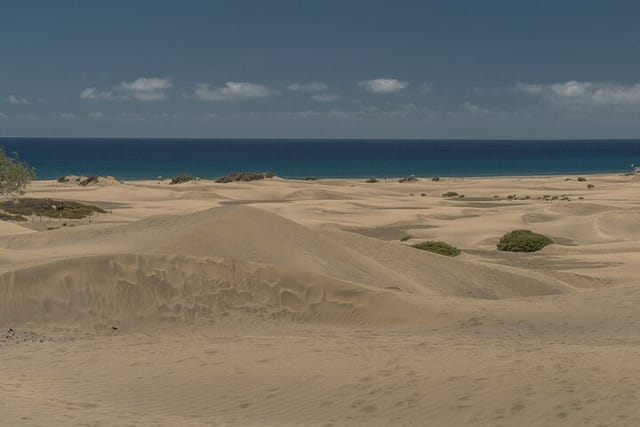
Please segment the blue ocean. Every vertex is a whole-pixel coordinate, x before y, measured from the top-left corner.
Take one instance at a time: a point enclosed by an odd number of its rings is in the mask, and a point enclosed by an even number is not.
[[[238,171],[272,171],[284,178],[323,177],[358,178],[369,177],[393,177],[413,174],[420,176],[491,176],[628,172],[633,163],[640,164],[640,140],[442,140],[314,139],[151,139],[121,138],[115,139],[93,138],[0,138],[0,145],[8,152],[17,152],[22,160],[33,166],[39,179],[49,179],[68,174],[87,175],[111,175],[123,179],[152,179],[159,176],[168,177],[182,173],[211,178]]]

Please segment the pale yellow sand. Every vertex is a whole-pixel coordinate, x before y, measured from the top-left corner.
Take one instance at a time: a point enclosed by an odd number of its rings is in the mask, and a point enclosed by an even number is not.
[[[40,180],[29,187],[28,196],[70,199],[95,203],[112,212],[86,220],[36,220],[24,226],[0,221],[0,426],[385,426],[640,425],[640,176],[601,175],[588,177],[587,183],[561,177],[425,179],[402,185],[393,180],[369,185],[360,180],[289,181],[276,179],[249,183],[220,184],[204,181],[172,186],[165,182],[109,182],[86,188]],[[524,227],[551,236],[557,243],[535,254],[500,253],[494,247],[503,232]],[[462,248],[462,256],[452,259],[406,247],[425,239],[443,240]],[[449,200],[440,196],[450,190],[466,195]],[[536,199],[544,195],[570,197],[571,201]]]

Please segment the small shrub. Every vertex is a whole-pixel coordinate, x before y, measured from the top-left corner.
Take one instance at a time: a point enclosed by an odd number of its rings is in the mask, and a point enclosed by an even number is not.
[[[99,181],[99,177],[97,176],[89,176],[79,181],[78,184],[79,186],[83,186],[83,187],[87,186],[91,184],[97,184]]]
[[[580,182],[586,182],[587,180],[587,179],[581,176],[577,178],[577,181]]]
[[[248,182],[248,181],[261,180],[267,178],[271,178],[275,176],[272,172],[240,172],[226,175],[216,179],[215,183],[228,183],[237,181]]]
[[[57,178],[57,182],[60,183],[66,183],[70,181],[70,179],[65,175],[66,176],[61,176]]]
[[[412,245],[412,247],[441,255],[453,257],[457,256],[461,253],[459,249],[451,245],[441,241],[427,241]]]
[[[196,180],[194,176],[183,174],[179,175],[178,175],[171,180],[170,184],[173,185],[180,184]]]
[[[48,199],[22,198],[21,199],[11,200],[0,202],[0,209],[9,214],[16,215],[24,217],[34,215],[55,218],[80,219],[98,213],[107,213],[102,208],[73,201]]]
[[[592,184],[588,184],[587,187],[589,189],[593,189],[595,186]]]
[[[374,178],[370,178],[366,180],[365,183],[378,183],[379,181],[378,179]]]
[[[433,182],[438,182],[442,179],[438,176],[434,176],[432,179]]]
[[[402,178],[397,182],[402,183],[412,182],[416,182],[419,180],[413,175],[412,175],[405,177]]]
[[[443,192],[442,197],[449,197],[447,198],[453,197],[457,197],[460,195],[456,192],[450,191],[445,193],[444,194]]]
[[[421,197],[426,197],[426,193],[421,193]]]
[[[301,179],[304,181],[313,181],[317,180],[317,178],[313,177],[305,177]]]
[[[407,241],[411,239],[411,236],[404,236],[399,240],[402,242],[403,242]]]
[[[0,220],[7,221],[28,221],[28,218],[25,217],[21,215],[17,215],[9,214],[2,212],[0,212]]]
[[[540,250],[546,246],[553,243],[551,239],[541,234],[536,233],[529,230],[515,230],[506,234],[502,237],[497,245],[497,249],[501,251],[522,252],[534,252]]]
[[[34,169],[25,163],[20,161],[17,154],[7,155],[4,148],[0,147],[0,196],[5,196],[17,194],[23,194],[27,184],[29,184],[35,176]]]

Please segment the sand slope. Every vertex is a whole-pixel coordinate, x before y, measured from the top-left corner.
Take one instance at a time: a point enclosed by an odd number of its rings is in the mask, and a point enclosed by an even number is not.
[[[152,320],[190,323],[219,316],[233,310],[265,318],[287,316],[293,319],[312,319],[335,323],[344,318],[353,319],[366,312],[368,321],[377,323],[399,315],[388,307],[371,308],[372,296],[382,294],[395,307],[398,290],[421,295],[496,298],[552,294],[569,292],[572,288],[554,278],[512,267],[489,267],[472,261],[453,259],[350,233],[315,231],[260,209],[243,206],[225,206],[185,215],[153,217],[125,225],[76,228],[14,236],[5,240],[5,248],[14,251],[40,250],[44,248],[52,254],[66,254],[51,261],[17,267],[0,275],[0,292],[3,307],[0,318],[4,323],[38,322],[99,329],[129,321],[129,331]],[[84,257],[89,248],[105,255]]]
[[[386,319],[409,319],[411,305],[400,300],[390,292],[307,272],[290,270],[239,260],[174,256],[123,255],[79,257],[26,268],[0,275],[1,324],[76,327],[100,331],[115,326],[131,332],[143,329],[157,329],[165,323],[170,324],[180,323],[194,325],[224,321],[227,316],[235,316],[236,321],[274,320],[307,321],[342,324],[381,322]]]

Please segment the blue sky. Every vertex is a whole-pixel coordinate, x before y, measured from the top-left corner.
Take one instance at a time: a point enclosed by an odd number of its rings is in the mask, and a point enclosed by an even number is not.
[[[559,138],[640,137],[640,2],[575,0],[535,1],[460,0],[436,1],[278,1],[274,0],[184,1],[143,0],[75,1],[0,0],[0,136],[356,137],[427,138]]]

